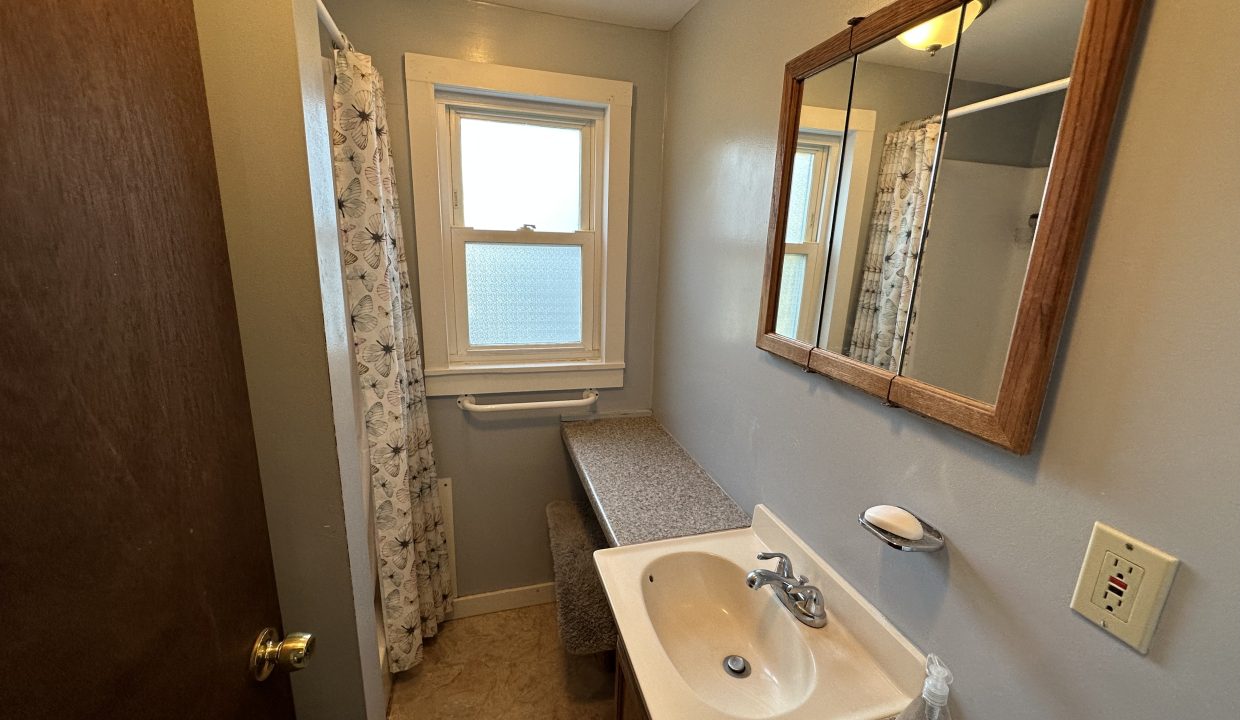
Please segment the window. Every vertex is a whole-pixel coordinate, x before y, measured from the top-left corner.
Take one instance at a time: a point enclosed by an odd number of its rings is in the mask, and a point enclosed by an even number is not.
[[[818,297],[821,289],[829,240],[826,236],[834,199],[842,133],[818,131],[802,127],[793,166],[781,283],[780,303],[777,310],[776,333],[812,343],[815,321],[819,311]]]
[[[836,349],[850,333],[850,313],[830,312],[830,308],[850,306],[848,294],[855,283],[839,278],[854,278],[860,271],[865,249],[861,220],[865,199],[874,193],[866,192],[871,153],[875,140],[876,113],[871,110],[854,108],[848,113],[837,109],[803,105],[800,111],[797,148],[793,162],[781,279],[779,304],[776,310],[776,333],[821,347]],[[828,309],[819,328],[819,317],[824,307]],[[833,223],[833,216],[838,214],[841,223]]]
[[[605,114],[598,109],[471,95],[455,91],[436,94],[436,108],[440,121],[440,145],[446,144],[448,172],[439,180],[452,194],[447,230],[453,270],[448,363],[472,364],[514,361],[532,363],[555,361],[593,362],[599,358],[595,294],[599,240],[597,210],[602,206],[593,169],[599,162],[598,124]]]
[[[628,165],[632,91],[629,83],[406,54],[419,276],[428,393],[434,395],[622,386],[628,201]]]

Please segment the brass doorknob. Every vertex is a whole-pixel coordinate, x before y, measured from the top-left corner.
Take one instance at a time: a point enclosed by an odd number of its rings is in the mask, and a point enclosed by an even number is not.
[[[315,639],[311,633],[289,633],[281,642],[278,632],[275,628],[269,627],[262,630],[255,642],[251,656],[250,669],[255,679],[261,682],[269,677],[275,668],[289,673],[305,668],[314,649]]]

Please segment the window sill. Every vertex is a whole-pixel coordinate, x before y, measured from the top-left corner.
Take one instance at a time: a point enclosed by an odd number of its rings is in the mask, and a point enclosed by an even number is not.
[[[624,363],[600,363],[565,362],[510,365],[473,365],[442,368],[428,368],[424,371],[427,396],[455,396],[465,394],[483,394],[494,393],[615,388],[623,387]]]

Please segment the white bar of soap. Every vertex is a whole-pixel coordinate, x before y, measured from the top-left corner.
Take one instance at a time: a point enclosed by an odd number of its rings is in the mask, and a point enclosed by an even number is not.
[[[911,513],[899,507],[888,505],[879,505],[867,509],[864,514],[865,519],[873,525],[905,539],[912,541],[922,540],[924,534],[923,526],[920,521]]]

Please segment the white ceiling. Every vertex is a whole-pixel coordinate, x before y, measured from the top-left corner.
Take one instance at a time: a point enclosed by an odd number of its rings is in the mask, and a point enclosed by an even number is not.
[[[632,27],[669,31],[699,0],[492,0],[495,4],[574,18],[597,21]]]
[[[1084,10],[1084,0],[997,0],[963,35],[957,76],[963,79],[1022,88],[1065,77],[1069,74]],[[893,40],[864,54],[861,60],[946,73],[950,66],[951,48],[940,51],[931,61],[923,52],[910,49]]]

